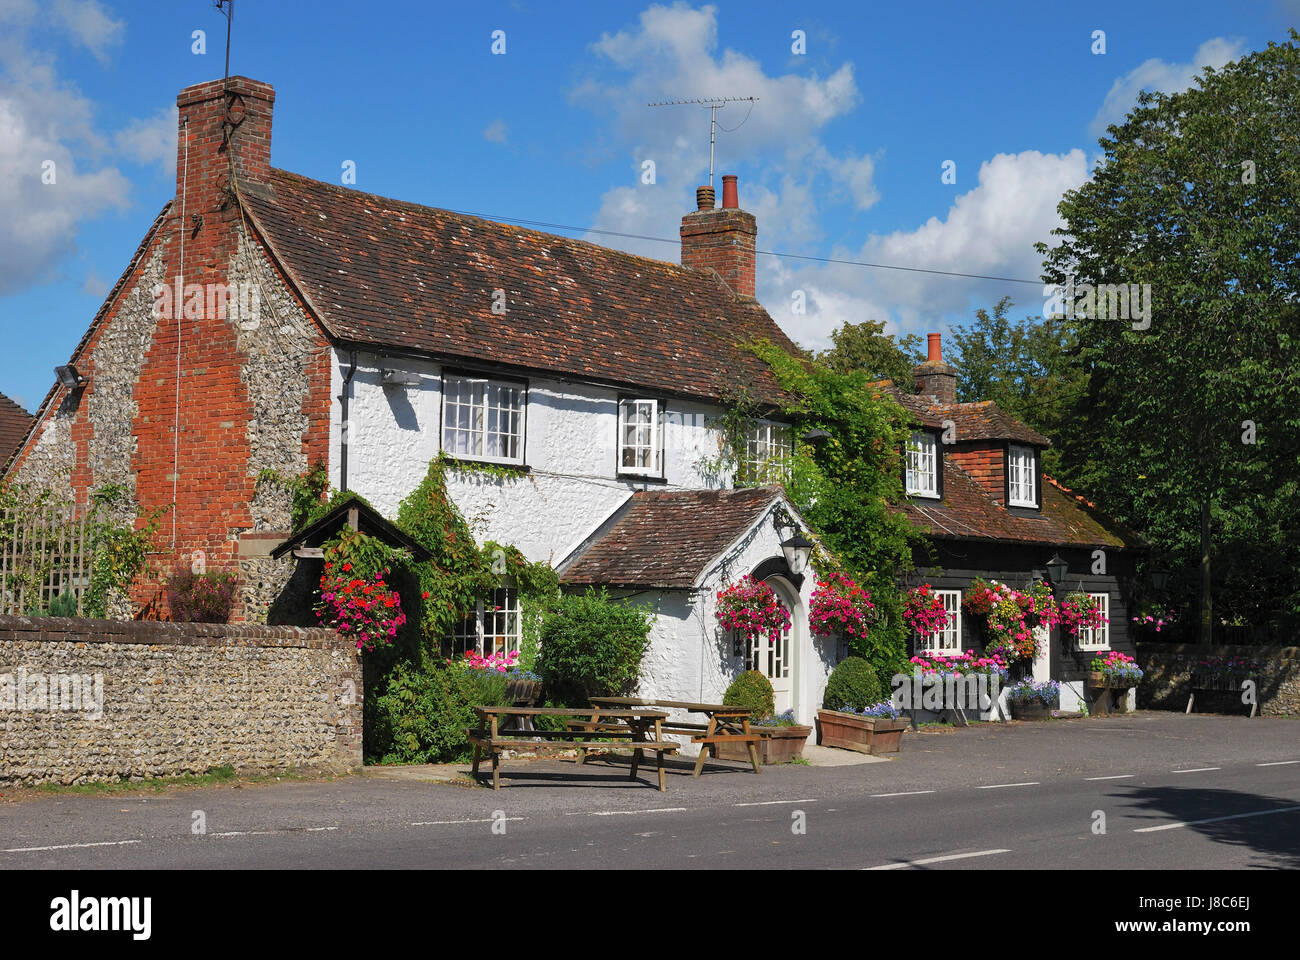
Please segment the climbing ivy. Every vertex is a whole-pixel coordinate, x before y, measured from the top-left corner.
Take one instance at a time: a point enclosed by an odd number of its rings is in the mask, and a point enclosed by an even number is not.
[[[831,436],[816,447],[797,443],[785,489],[796,507],[814,528],[830,553],[819,560],[836,564],[831,570],[815,565],[820,574],[839,569],[868,590],[879,614],[876,626],[866,638],[854,639],[854,652],[881,666],[903,661],[908,631],[902,619],[902,593],[899,576],[913,568],[913,549],[924,549],[925,538],[895,506],[903,499],[901,452],[910,430],[909,415],[886,393],[872,387],[864,371],[839,372],[824,364],[793,356],[768,341],[754,341],[745,346],[767,364],[788,396],[782,412],[805,427],[826,430]]]
[[[138,575],[145,569],[152,542],[160,524],[170,507],[155,508],[143,517],[144,524],[139,530],[114,518],[128,498],[126,489],[117,485],[106,485],[90,492],[89,538],[93,553],[89,585],[83,597],[82,615],[93,618],[107,618],[109,600],[114,593],[127,593]]]

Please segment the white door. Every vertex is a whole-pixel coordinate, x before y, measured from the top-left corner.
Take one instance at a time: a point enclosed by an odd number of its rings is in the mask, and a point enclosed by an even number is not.
[[[777,714],[793,708],[793,654],[796,648],[793,627],[774,641],[766,636],[758,637],[750,644],[747,668],[757,670],[768,678],[773,687],[775,707]],[[769,580],[768,584],[774,589],[782,606],[789,611],[788,592],[781,581]]]

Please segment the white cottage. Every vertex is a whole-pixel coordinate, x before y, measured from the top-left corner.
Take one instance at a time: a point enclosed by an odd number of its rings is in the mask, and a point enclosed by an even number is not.
[[[481,538],[515,545],[531,560],[549,562],[572,585],[600,584],[653,601],[658,614],[641,692],[661,697],[717,700],[746,659],[772,677],[780,705],[809,722],[817,707],[832,655],[807,632],[810,578],[786,565],[780,545],[801,522],[778,488],[741,489],[720,459],[716,419],[742,395],[769,415],[750,422],[743,470],[781,459],[791,451],[793,425],[781,421],[782,392],[766,365],[740,344],[761,337],[792,351],[796,348],[754,298],[756,219],[740,208],[735,176],[725,177],[722,204],[703,186],[681,224],[681,265],[623,253],[577,240],[368,194],[278,170],[269,164],[275,92],[269,84],[238,76],[188,87],[179,93],[177,193],[161,212],[51,389],[8,474],[83,502],[106,482],[125,490],[124,512],[169,511],[161,572],[201,555],[209,568],[238,569],[244,587],[236,619],[261,620],[289,574],[269,554],[287,536],[288,500],[266,475],[296,475],[322,461],[335,488],[359,492],[390,517],[439,453],[493,470],[450,471],[450,492]],[[716,589],[748,572],[771,583],[793,615],[793,630],[773,648],[737,650],[712,617]],[[508,647],[519,642],[517,602],[507,583],[459,642]],[[138,582],[131,599],[136,609],[161,602],[160,581]]]

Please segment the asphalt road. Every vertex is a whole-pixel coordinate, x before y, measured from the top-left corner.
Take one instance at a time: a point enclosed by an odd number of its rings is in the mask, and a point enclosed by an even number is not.
[[[0,799],[0,870],[176,868],[726,868],[1125,869],[1300,867],[1300,721],[1145,713],[1130,717],[1013,725],[984,725],[954,732],[907,734],[901,755],[887,763],[842,767],[784,766],[755,775],[742,765],[713,764],[695,781],[684,762],[675,763],[667,794],[653,789],[653,770],[632,782],[626,763],[504,762],[505,786],[499,793],[477,786],[357,776],[326,782],[293,781],[97,796],[8,793]]]

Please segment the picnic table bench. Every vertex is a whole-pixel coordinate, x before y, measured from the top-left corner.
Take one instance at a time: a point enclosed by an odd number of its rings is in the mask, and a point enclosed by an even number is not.
[[[666,780],[663,762],[664,753],[673,753],[681,747],[677,742],[665,739],[659,727],[669,715],[663,710],[629,709],[620,710],[553,707],[475,706],[474,710],[479,719],[480,728],[466,730],[467,739],[474,747],[472,772],[477,781],[480,762],[485,752],[491,756],[493,789],[500,790],[499,767],[502,750],[578,749],[580,763],[587,749],[597,745],[605,749],[633,749],[630,777],[635,779],[645,750],[655,751],[658,759],[658,789],[666,792]],[[518,724],[541,716],[605,718],[603,723],[592,723],[560,731],[521,728]],[[513,722],[514,726],[503,726],[503,722]],[[595,740],[608,741],[594,745]]]
[[[663,699],[650,699],[623,697],[595,697],[590,699],[593,707],[604,709],[602,716],[608,716],[610,710],[640,708],[664,708],[704,714],[708,723],[697,723],[674,719],[669,720],[657,727],[657,735],[673,735],[690,736],[693,743],[700,743],[700,752],[696,762],[693,775],[699,778],[707,753],[711,751],[716,758],[716,744],[726,742],[745,742],[755,774],[761,772],[756,746],[762,735],[750,729],[749,719],[752,711],[745,707]],[[585,751],[579,751],[579,764],[585,759]],[[598,717],[593,717],[589,724],[598,725]]]

